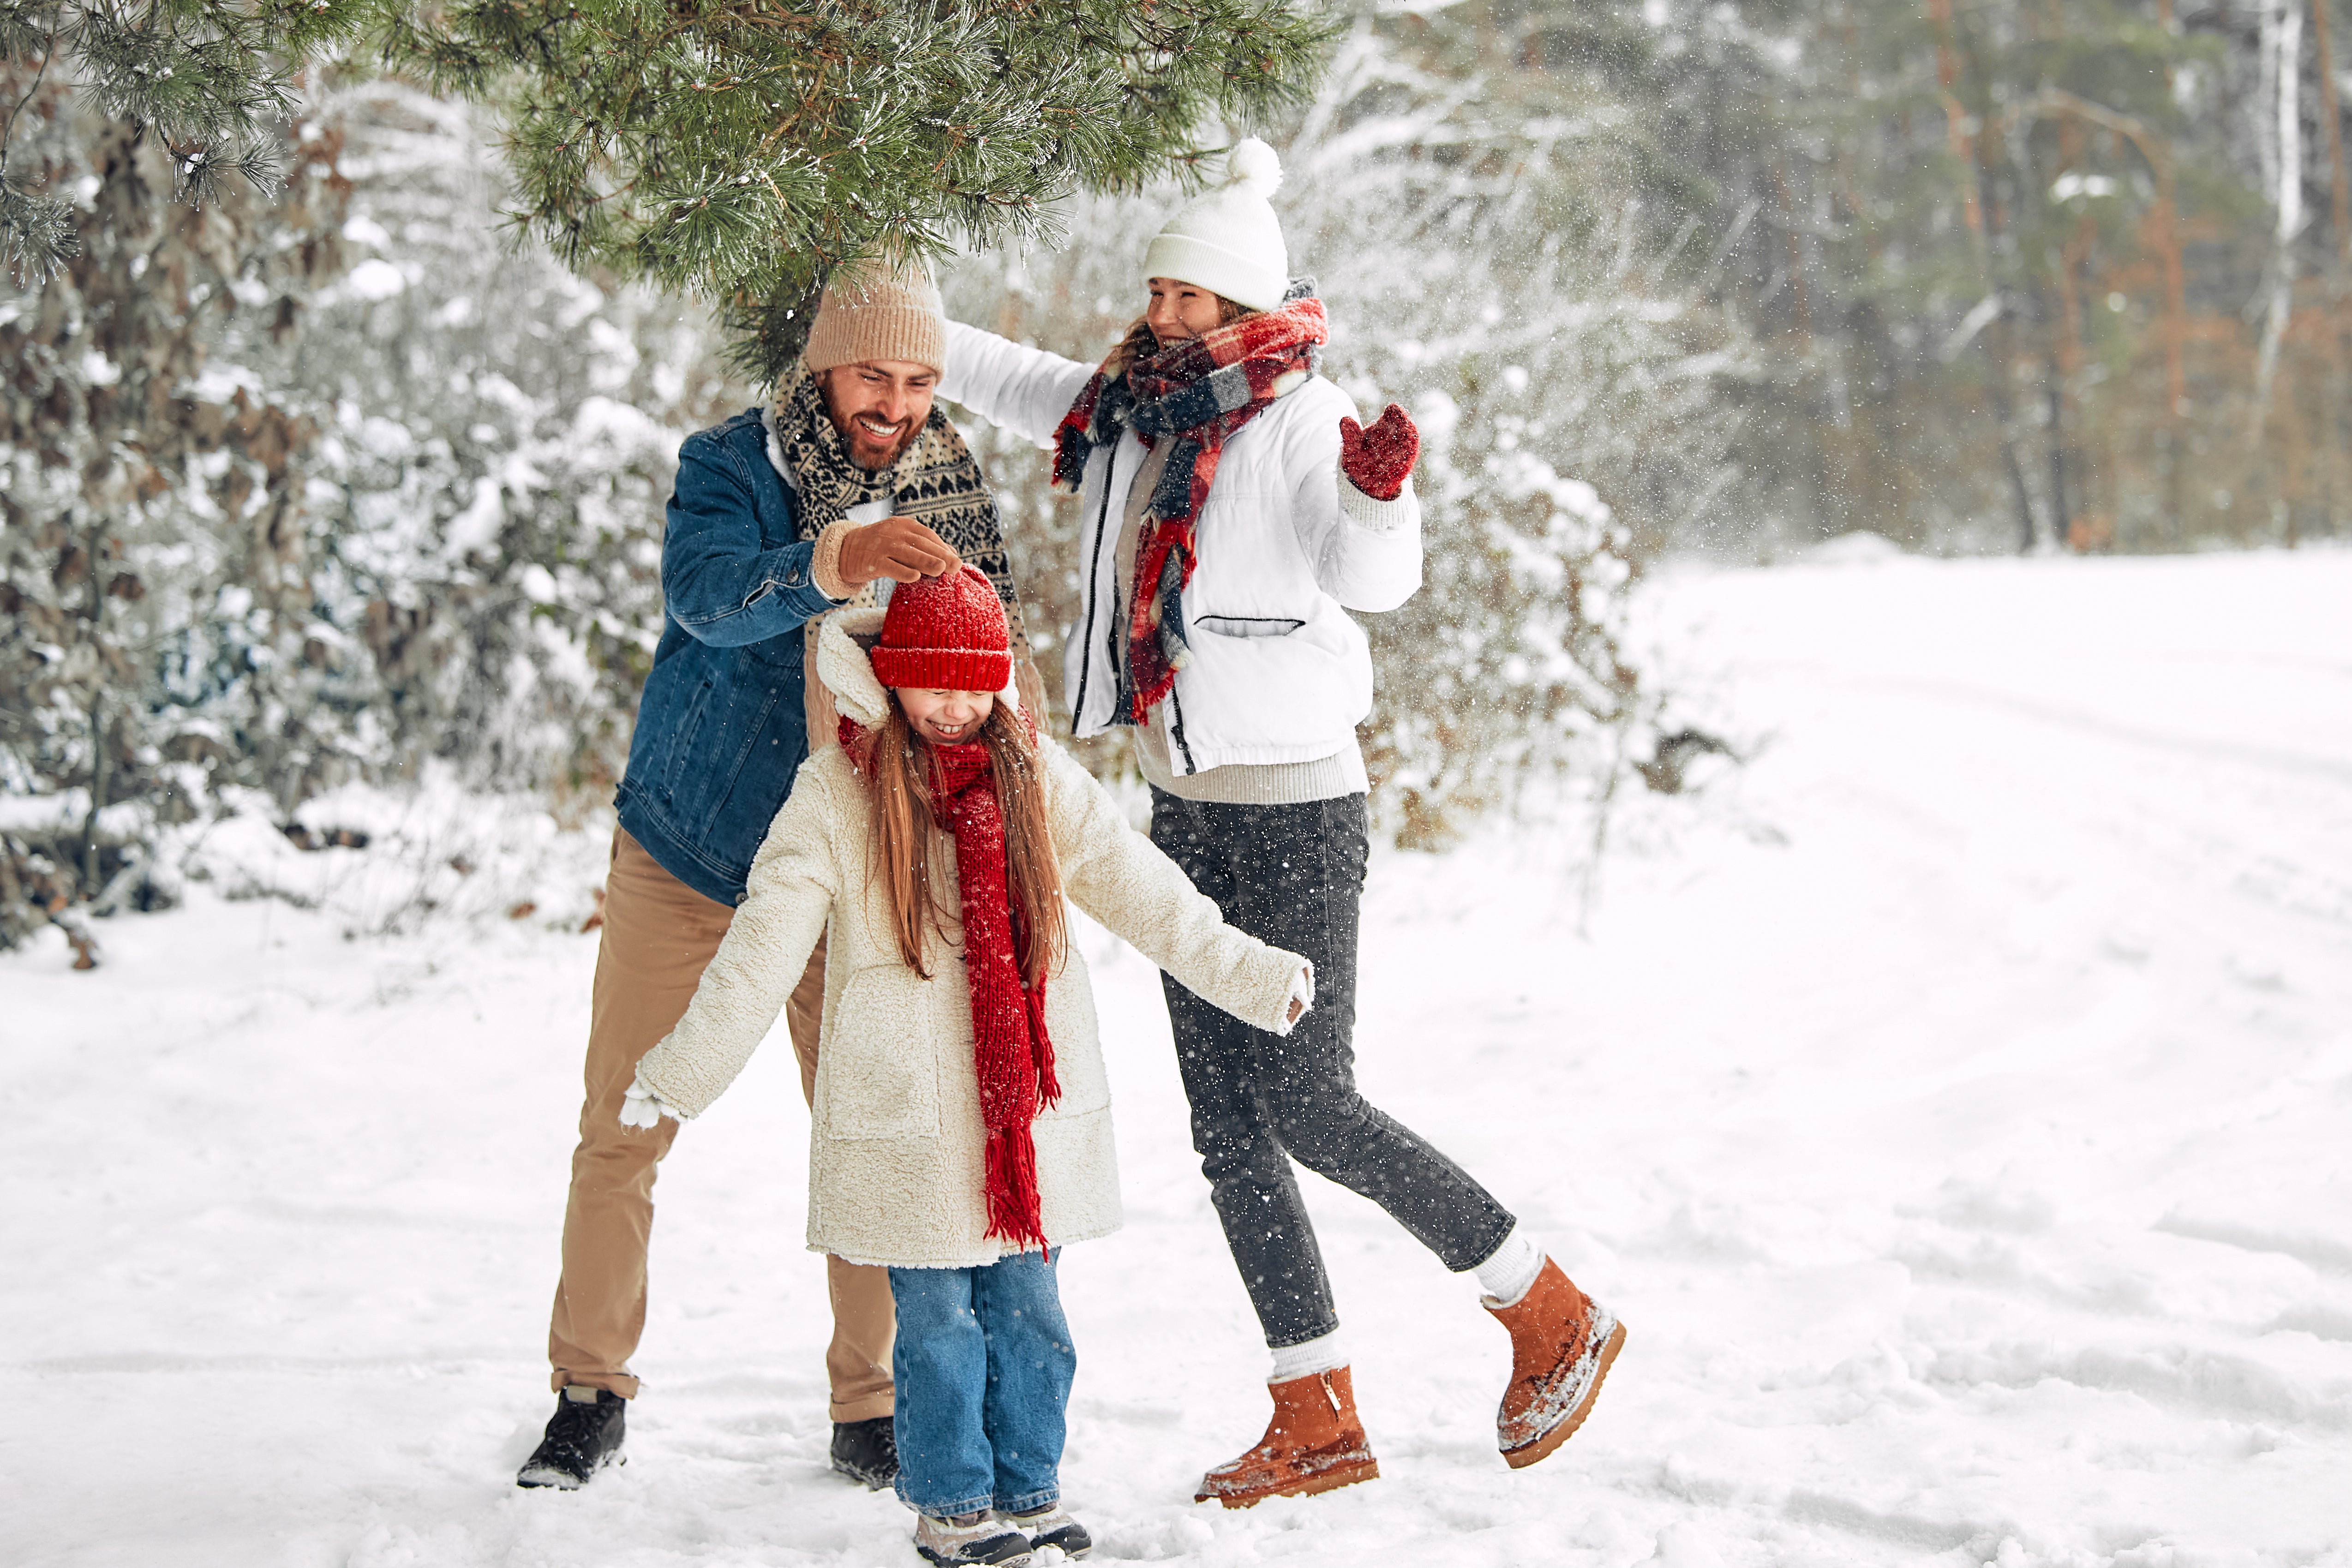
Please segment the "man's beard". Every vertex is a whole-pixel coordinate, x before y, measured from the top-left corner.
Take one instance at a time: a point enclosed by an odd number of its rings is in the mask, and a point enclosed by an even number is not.
[[[855,431],[835,416],[836,427],[841,430],[845,448],[853,464],[870,472],[879,472],[892,467],[912,445],[922,430],[922,422],[909,421],[906,432],[888,447],[885,455],[869,461],[871,436],[863,431]]]
[[[836,406],[832,394],[829,376],[819,387],[823,406],[842,437],[845,450],[854,465],[869,472],[879,472],[895,465],[922,432],[925,420],[908,420],[907,429],[889,447],[884,455],[868,461],[874,447],[872,436],[855,426],[856,416],[844,416]]]

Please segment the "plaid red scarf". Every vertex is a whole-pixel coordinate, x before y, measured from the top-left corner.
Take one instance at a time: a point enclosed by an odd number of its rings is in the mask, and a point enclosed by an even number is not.
[[[1090,379],[1056,430],[1054,480],[1067,490],[1078,489],[1091,451],[1117,439],[1121,428],[1134,428],[1147,448],[1162,434],[1176,439],[1146,511],[1129,600],[1128,656],[1115,723],[1145,723],[1150,708],[1165,698],[1192,657],[1180,599],[1197,565],[1195,530],[1226,439],[1261,412],[1316,373],[1328,329],[1312,278],[1294,279],[1283,304],[1138,359],[1115,376],[1105,366]]]
[[[950,828],[955,841],[978,1094],[986,1134],[983,1177],[989,1219],[986,1234],[1024,1249],[1045,1249],[1032,1123],[1041,1108],[1057,1103],[1060,1094],[1045,1016],[1045,982],[1028,988],[1021,979],[1008,877],[1004,822],[988,749],[980,744],[921,744],[929,754],[931,809]],[[845,716],[838,737],[861,774],[870,779],[873,733]],[[1034,740],[1034,721],[1022,717]]]

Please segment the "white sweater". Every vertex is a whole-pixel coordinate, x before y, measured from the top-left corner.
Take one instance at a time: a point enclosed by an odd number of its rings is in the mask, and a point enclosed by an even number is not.
[[[1196,528],[1199,564],[1182,599],[1192,658],[1153,718],[1166,728],[1173,772],[1183,776],[1223,765],[1307,763],[1339,753],[1370,710],[1373,675],[1366,637],[1346,612],[1391,610],[1419,588],[1422,563],[1419,504],[1409,483],[1392,502],[1367,498],[1339,472],[1339,419],[1357,414],[1348,395],[1318,375],[1276,402],[1227,441]],[[1076,735],[1088,738],[1110,727],[1123,627],[1113,624],[1129,585],[1113,583],[1118,531],[1145,448],[1130,431],[1089,458],[1081,489],[1080,616],[1065,649],[1066,682]],[[1096,368],[951,321],[940,395],[1042,446],[1046,445]]]
[[[866,866],[871,796],[837,743],[827,743],[806,762],[753,863],[744,900],[677,1026],[640,1062],[637,1078],[672,1108],[697,1115],[730,1084],[773,1025],[822,931],[829,940],[810,1154],[808,1247],[857,1262],[922,1268],[992,1264],[1006,1247],[988,1236],[982,1171],[984,1147],[951,840],[941,839],[934,891],[950,908],[926,949],[927,982],[900,960],[886,889]],[[1280,1030],[1306,962],[1231,928],[1169,859],[1129,826],[1112,799],[1055,743],[1040,744],[1053,842],[1069,899],[1195,993],[1262,1029]],[[1105,1236],[1121,1222],[1108,1089],[1087,968],[1074,946],[1048,982],[1046,1015],[1063,1097],[1033,1123],[1045,1233],[1055,1246]],[[854,636],[877,631],[884,611],[847,609],[828,616],[819,637],[819,672],[845,711],[870,725],[888,700]]]

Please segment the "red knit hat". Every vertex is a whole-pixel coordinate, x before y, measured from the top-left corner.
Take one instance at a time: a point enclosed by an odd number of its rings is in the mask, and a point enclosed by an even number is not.
[[[885,687],[997,692],[1006,688],[1012,678],[1009,624],[1003,608],[986,575],[968,563],[955,572],[898,585],[889,598],[880,638],[870,656],[874,674]]]

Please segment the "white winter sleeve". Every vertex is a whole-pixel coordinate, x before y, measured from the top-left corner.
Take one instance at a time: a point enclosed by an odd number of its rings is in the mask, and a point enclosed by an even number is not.
[[[1057,427],[1097,368],[1048,352],[1016,344],[993,333],[950,321],[946,324],[947,363],[938,391],[939,397],[964,406],[983,418],[1041,447],[1050,446]]]
[[[748,879],[748,890],[678,1025],[639,1062],[637,1079],[686,1116],[700,1115],[732,1081],[771,1028],[804,972],[840,888],[839,867],[825,826],[826,777],[815,768],[804,766],[755,858]]]
[[[1039,747],[1046,765],[1055,847],[1070,900],[1197,994],[1255,1027],[1286,1034],[1289,1005],[1307,961],[1297,954],[1272,947],[1224,922],[1215,903],[1199,892],[1178,867],[1128,823],[1110,795],[1062,748],[1046,742]]]
[[[1349,609],[1375,613],[1397,608],[1421,586],[1423,562],[1420,503],[1409,478],[1397,499],[1383,503],[1359,491],[1340,472],[1340,416],[1354,415],[1352,401],[1334,387],[1318,400],[1328,412],[1294,424],[1282,455],[1294,525],[1303,552],[1314,566],[1318,585]]]

